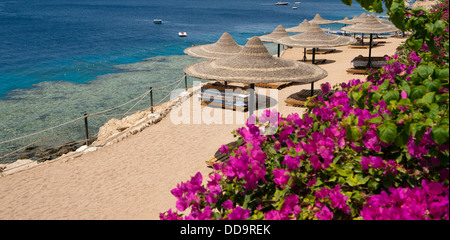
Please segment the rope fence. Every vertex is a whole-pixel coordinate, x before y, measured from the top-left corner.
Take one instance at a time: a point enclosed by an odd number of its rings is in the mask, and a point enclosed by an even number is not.
[[[20,140],[30,139],[40,134],[46,134],[40,137],[36,140],[33,139],[32,142],[11,151],[3,155],[0,155],[0,160],[10,156],[21,151],[28,149],[38,143],[65,131],[76,126],[76,124],[84,120],[85,138],[80,140],[72,141],[69,143],[79,144],[85,142],[88,146],[91,138],[97,138],[98,133],[92,136],[89,136],[88,118],[96,117],[97,118],[104,117],[108,118],[115,117],[122,117],[133,114],[148,108],[147,106],[143,109],[137,110],[134,109],[150,94],[150,109],[153,114],[153,105],[158,106],[167,100],[173,90],[178,88],[184,80],[185,84],[185,88],[187,91],[187,79],[185,75],[170,84],[160,87],[152,87],[142,94],[126,102],[108,109],[88,114],[57,125],[52,127],[8,140],[4,140],[0,142],[0,146],[6,144],[16,142]],[[153,91],[165,93],[167,94],[155,104],[153,104]],[[123,113],[115,113],[107,114],[113,111],[132,103],[135,103]],[[61,147],[68,143],[63,143],[65,144],[53,146],[53,148]]]

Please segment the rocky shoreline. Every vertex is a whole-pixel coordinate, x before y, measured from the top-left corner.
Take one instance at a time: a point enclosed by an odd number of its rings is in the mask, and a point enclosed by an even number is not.
[[[4,176],[36,166],[41,163],[52,160],[68,157],[72,159],[89,152],[95,151],[99,148],[111,145],[121,141],[129,136],[134,135],[142,131],[146,128],[161,121],[174,107],[179,105],[192,96],[193,90],[192,88],[183,93],[175,100],[164,103],[162,105],[153,107],[153,114],[150,109],[137,112],[122,119],[112,118],[100,128],[96,138],[91,138],[88,140],[89,146],[87,146],[85,141],[81,142],[71,142],[55,147],[45,147],[33,146],[25,149],[24,151],[16,153],[8,158],[17,160],[11,163],[5,164],[0,164],[0,176]]]

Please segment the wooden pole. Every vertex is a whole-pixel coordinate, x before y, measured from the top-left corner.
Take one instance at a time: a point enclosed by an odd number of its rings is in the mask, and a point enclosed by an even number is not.
[[[85,129],[86,141],[86,145],[89,146],[89,138],[88,123],[88,114],[85,113],[84,115]]]
[[[187,82],[187,74],[184,75],[185,85],[185,90],[188,91]]]
[[[154,113],[153,104],[153,92],[152,94],[153,91],[151,86],[150,88],[150,102],[151,106],[150,110],[151,108],[151,113]]]

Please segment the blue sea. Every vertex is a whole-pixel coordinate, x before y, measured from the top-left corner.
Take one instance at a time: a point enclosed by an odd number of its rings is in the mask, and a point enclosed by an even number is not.
[[[202,60],[185,55],[183,51],[186,47],[216,42],[224,32],[228,32],[238,44],[244,45],[249,37],[264,35],[274,30],[280,24],[287,28],[295,26],[305,19],[311,20],[318,12],[324,19],[337,20],[361,14],[364,10],[356,3],[352,6],[346,6],[339,0],[316,0],[302,1],[297,10],[292,9],[293,1],[287,6],[275,6],[273,0],[133,0],[0,0],[0,156],[28,145],[43,145],[54,146],[65,142],[84,139],[84,122],[79,122],[41,134],[11,142],[1,143],[64,123],[90,113],[101,111],[122,104],[143,94],[151,87],[163,87],[183,77],[183,66]],[[114,116],[109,112],[104,116],[89,120],[90,133],[95,134],[99,127]],[[149,107],[149,100],[145,99],[133,108],[129,113]],[[131,103],[113,112],[119,114],[127,112],[135,103]],[[168,93],[155,91],[155,102],[161,100]],[[322,27],[338,31],[342,24],[322,25]],[[267,43],[268,50],[275,53],[276,45]],[[153,24],[155,18],[163,19],[163,24]],[[186,39],[178,36],[180,31],[188,33]]]

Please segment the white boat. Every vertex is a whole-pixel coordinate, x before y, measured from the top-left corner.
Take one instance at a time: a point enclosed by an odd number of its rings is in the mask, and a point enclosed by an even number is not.
[[[274,4],[277,5],[288,5],[288,2],[282,2],[278,1]]]
[[[297,6],[293,6],[293,9],[296,10],[299,8]]]
[[[187,37],[187,33],[185,32],[180,32],[178,33],[179,37]]]
[[[295,2],[295,4],[299,5],[300,4],[302,3],[300,2]]]
[[[156,24],[162,24],[162,19],[155,19],[152,21]]]

